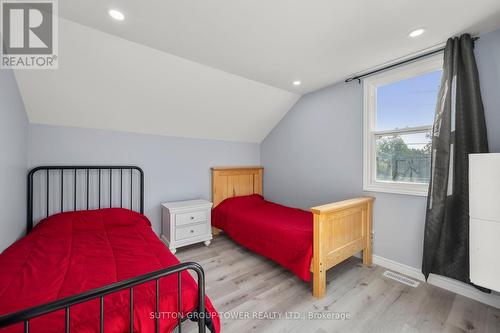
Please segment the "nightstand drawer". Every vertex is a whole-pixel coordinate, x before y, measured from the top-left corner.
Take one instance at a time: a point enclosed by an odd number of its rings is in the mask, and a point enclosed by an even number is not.
[[[175,233],[175,237],[176,241],[177,241],[189,238],[201,236],[207,234],[207,229],[208,227],[206,223],[201,224],[192,225],[181,227],[176,228]]]
[[[202,222],[207,220],[207,211],[195,211],[193,212],[176,214],[175,217],[175,224],[178,226],[195,223]]]

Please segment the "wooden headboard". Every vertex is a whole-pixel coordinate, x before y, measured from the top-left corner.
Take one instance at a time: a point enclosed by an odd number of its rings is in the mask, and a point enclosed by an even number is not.
[[[263,195],[263,167],[214,167],[212,170],[212,195],[213,207],[215,207],[225,199],[237,196],[256,194]]]

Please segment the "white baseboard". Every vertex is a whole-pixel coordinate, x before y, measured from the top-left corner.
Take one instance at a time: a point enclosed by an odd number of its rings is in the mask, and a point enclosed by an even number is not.
[[[484,293],[471,286],[456,280],[438,275],[431,274],[428,279],[427,283],[447,290],[497,308],[500,308],[500,295],[495,293],[489,294]],[[373,263],[378,265],[421,281],[425,282],[425,278],[420,269],[415,268],[377,255],[373,255]]]

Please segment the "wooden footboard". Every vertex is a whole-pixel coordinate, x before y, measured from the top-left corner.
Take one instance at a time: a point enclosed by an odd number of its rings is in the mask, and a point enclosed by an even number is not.
[[[372,265],[372,209],[374,198],[370,197],[362,197],[338,202],[315,207],[311,208],[314,218],[313,247],[313,258],[311,268],[313,275],[313,295],[318,298],[324,297],[326,289],[326,271],[344,260],[357,253],[363,250],[363,263],[366,265]]]

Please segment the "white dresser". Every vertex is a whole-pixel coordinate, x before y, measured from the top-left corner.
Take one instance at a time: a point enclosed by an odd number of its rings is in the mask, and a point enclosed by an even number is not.
[[[204,242],[208,247],[212,238],[211,227],[211,213],[212,203],[205,200],[199,199],[195,200],[182,201],[162,203],[162,233],[161,238],[168,246],[172,253],[175,253],[177,248],[195,243]]]
[[[493,154],[473,154],[469,155],[469,194],[470,216],[470,279],[474,284],[491,289],[496,291],[500,291],[500,176],[500,153]]]

